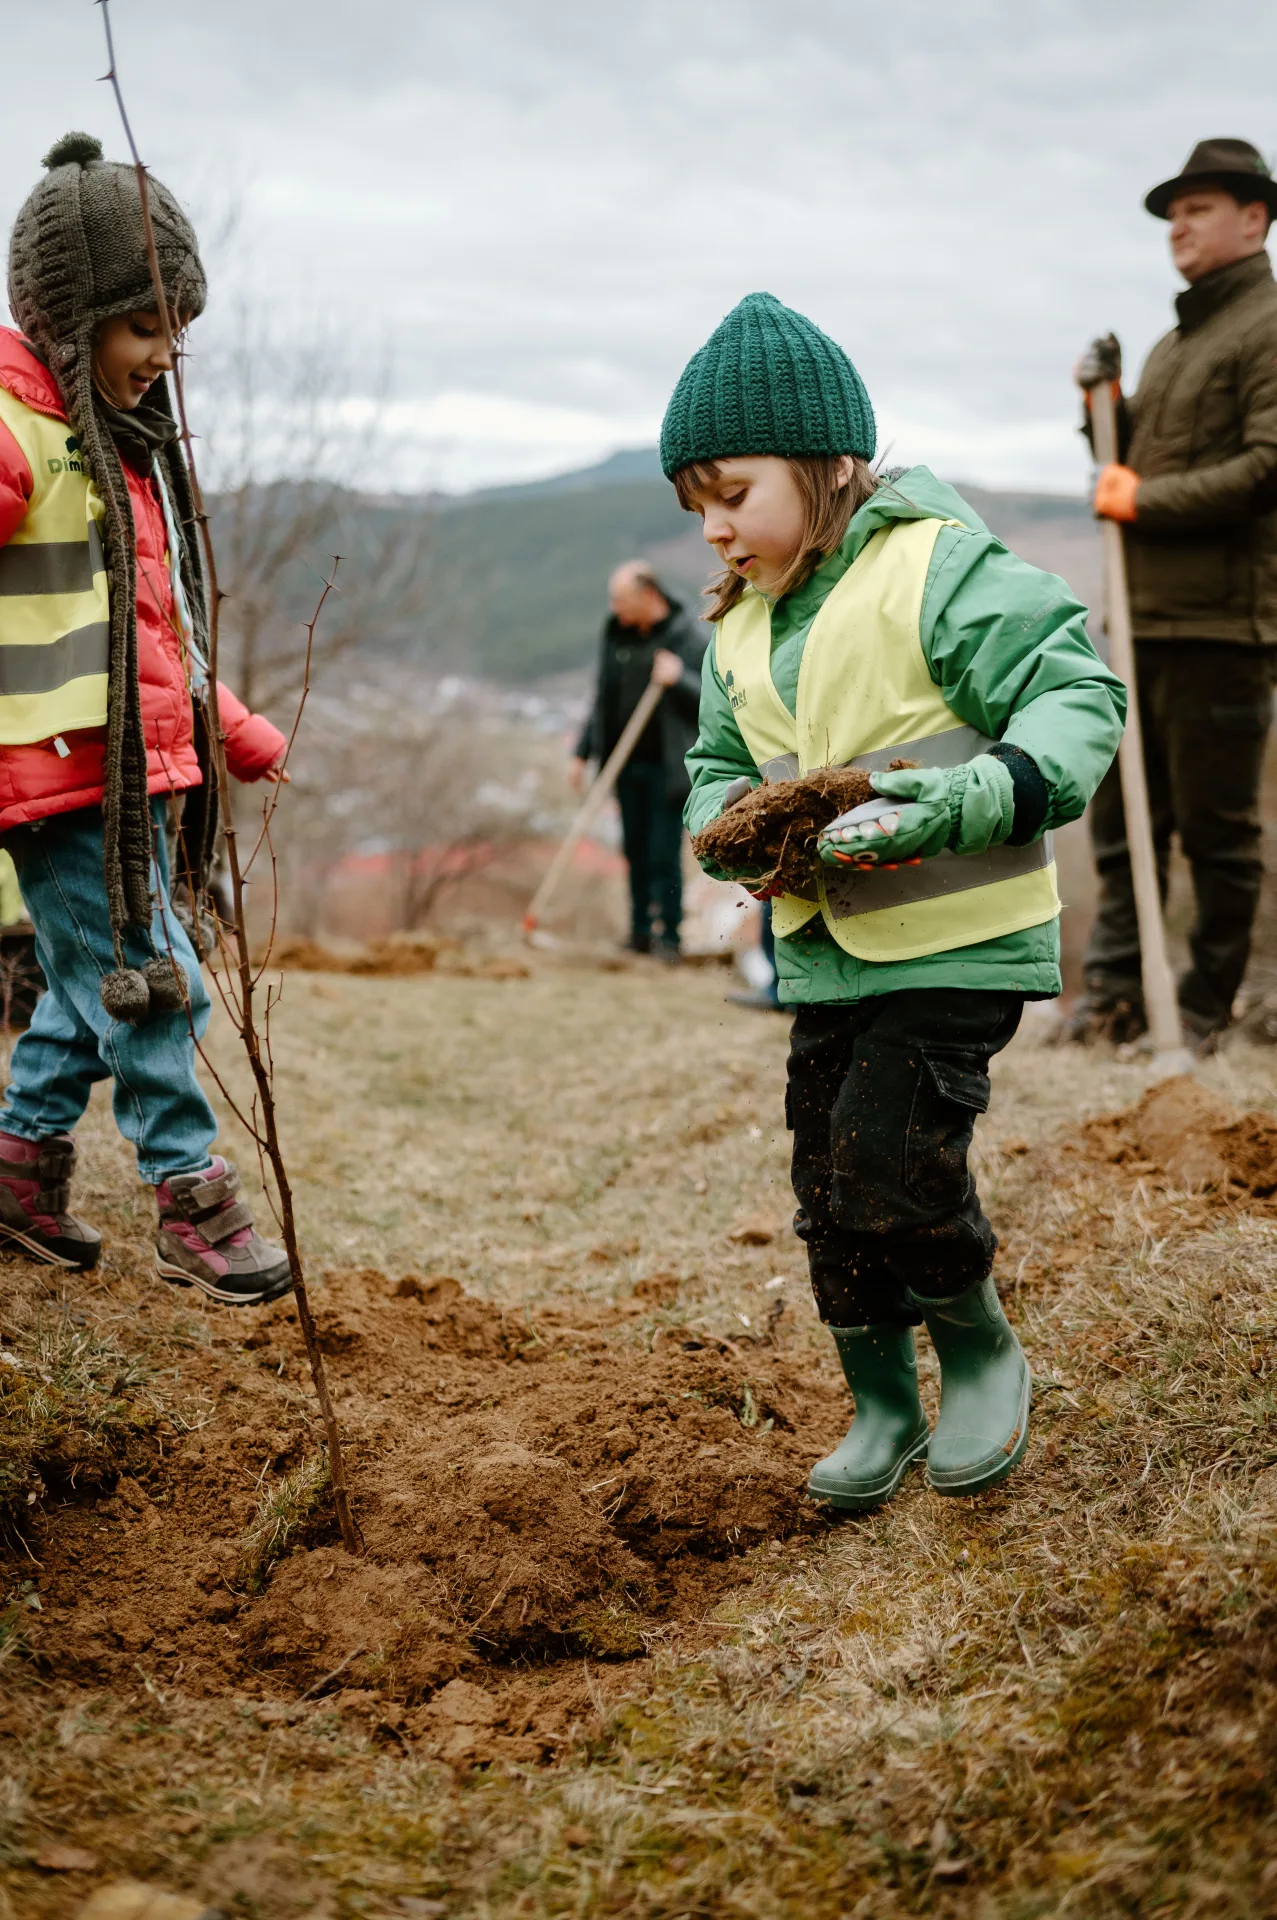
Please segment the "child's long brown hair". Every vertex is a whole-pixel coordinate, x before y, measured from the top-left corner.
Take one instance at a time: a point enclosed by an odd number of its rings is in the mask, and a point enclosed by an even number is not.
[[[839,484],[841,461],[840,456],[798,456],[788,460],[806,512],[800,550],[769,596],[778,599],[804,584],[820,563],[840,545],[853,514],[875,493],[880,482],[866,461],[855,455],[851,458],[852,472],[846,484]],[[673,475],[673,483],[681,506],[688,511],[695,511],[695,494],[717,483],[722,473],[718,461],[688,464]],[[707,606],[703,618],[716,623],[738,602],[748,583],[743,576],[728,567],[707,589]]]

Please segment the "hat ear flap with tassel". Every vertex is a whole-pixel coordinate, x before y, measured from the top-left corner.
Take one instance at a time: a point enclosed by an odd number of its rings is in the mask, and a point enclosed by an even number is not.
[[[112,1019],[138,1027],[155,1015],[180,1011],[189,1004],[189,981],[185,967],[172,956],[156,954],[141,969],[122,967],[103,977],[100,986],[100,998],[104,1008]]]
[[[122,967],[104,976],[100,985],[100,998],[103,1006],[112,1019],[135,1026],[143,1024],[149,1016],[151,1009],[151,991],[145,974],[139,969]]]
[[[157,954],[143,967],[142,976],[148,988],[151,1011],[155,1013],[177,1012],[185,1008],[189,1000],[189,982],[185,967],[170,954]]]

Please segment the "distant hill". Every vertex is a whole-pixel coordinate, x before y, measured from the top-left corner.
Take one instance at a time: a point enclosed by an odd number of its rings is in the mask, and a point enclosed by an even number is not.
[[[694,604],[713,567],[696,519],[683,513],[659,469],[655,448],[621,450],[595,466],[544,480],[456,497],[362,499],[348,494],[335,501],[331,527],[307,566],[292,564],[282,586],[300,619],[313,600],[313,581],[332,550],[348,555],[346,593],[352,603],[359,591],[359,554],[377,553],[388,526],[400,528],[416,552],[411,564],[420,581],[420,612],[381,637],[377,652],[414,660],[427,670],[457,672],[519,684],[582,668],[592,662],[604,613],[607,575],[625,558],[649,558],[675,594]],[[1063,575],[1088,605],[1098,600],[1100,575],[1097,529],[1082,498],[959,487],[988,525],[1025,559]]]
[[[694,602],[714,567],[695,519],[683,513],[659,469],[655,448],[621,451],[597,466],[527,485],[492,490],[438,505],[429,566],[431,642],[446,645],[446,630],[463,639],[466,669],[502,679],[524,680],[581,666],[592,658],[605,606],[605,579],[616,563],[633,556],[649,557],[674,591]],[[994,532],[1023,557],[1063,576],[1088,605],[1099,601],[1099,545],[1094,522],[1084,499],[1024,492],[996,492],[973,486],[959,489]]]
[[[430,527],[428,634],[431,647],[451,651],[450,635],[463,643],[453,663],[471,672],[509,680],[528,680],[578,667],[592,658],[604,607],[607,575],[625,558],[647,556],[666,568],[672,587],[694,598],[705,580],[704,542],[683,550],[690,525],[663,477],[629,478],[616,458],[596,469],[438,505]]]
[[[598,487],[641,481],[664,482],[657,449],[645,447],[619,450],[593,466],[531,482],[525,482],[478,490],[466,496],[468,502],[486,501],[588,491]]]

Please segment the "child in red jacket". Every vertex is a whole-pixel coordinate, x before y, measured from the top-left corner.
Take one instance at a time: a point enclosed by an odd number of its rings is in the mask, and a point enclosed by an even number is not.
[[[217,1123],[195,1072],[195,1049],[211,1010],[195,951],[171,907],[165,823],[172,799],[210,780],[204,720],[206,614],[189,485],[163,376],[170,366],[153,292],[137,178],[132,166],[105,163],[97,140],[70,133],[46,156],[46,174],[21,208],[11,236],[8,297],[21,332],[0,329],[0,834],[14,861],[49,988],[11,1054],[11,1080],[0,1113],[0,1237],[46,1263],[85,1269],[98,1261],[101,1236],[68,1212],[76,1126],[96,1081],[112,1079],[115,1116],[159,1202],[158,1275],[232,1305],[273,1300],[291,1285],[286,1255],[257,1236],[233,1164],[210,1154]],[[170,194],[153,180],[149,196],[160,270],[174,325],[185,325],[203,309],[206,287],[193,230]],[[278,729],[219,689],[229,768],[240,780],[278,777],[287,744]],[[213,809],[202,808],[203,829],[182,841],[198,894],[214,830]]]

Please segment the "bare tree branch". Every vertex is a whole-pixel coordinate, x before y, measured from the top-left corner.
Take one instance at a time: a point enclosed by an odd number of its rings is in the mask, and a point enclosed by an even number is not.
[[[356,376],[340,343],[321,331],[279,345],[249,301],[239,302],[232,342],[202,351],[198,376],[217,423],[208,446],[208,498],[221,564],[226,677],[247,705],[269,709],[290,705],[300,694],[297,634],[322,554],[350,550],[357,555],[339,606],[331,607],[313,651],[312,668],[322,676],[353,651],[398,640],[423,622],[432,515],[390,511],[378,499],[396,452],[383,426],[390,378],[388,363],[374,376],[370,395],[363,358],[358,371],[366,398],[351,402]]]

